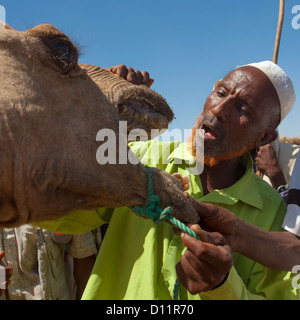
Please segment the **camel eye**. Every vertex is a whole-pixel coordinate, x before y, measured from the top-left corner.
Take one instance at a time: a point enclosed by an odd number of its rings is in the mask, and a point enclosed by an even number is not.
[[[78,53],[76,47],[71,43],[73,42],[65,40],[59,39],[52,39],[48,42],[48,46],[51,49],[49,53],[49,59],[53,62],[61,69],[63,73],[66,73],[76,66],[78,61]]]
[[[65,44],[57,42],[53,42],[52,45],[54,49],[55,49],[58,54],[59,55],[63,58],[67,60],[68,59],[70,59],[71,54],[69,48]]]

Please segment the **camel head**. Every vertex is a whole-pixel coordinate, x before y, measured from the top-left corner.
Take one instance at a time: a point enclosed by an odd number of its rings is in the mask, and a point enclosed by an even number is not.
[[[158,94],[146,86],[138,86],[131,84],[103,68],[78,63],[78,52],[76,47],[67,36],[51,25],[41,25],[26,31],[16,31],[8,26],[0,31],[0,79],[1,83],[0,106],[0,137],[1,141],[0,172],[0,227],[13,227],[26,223],[41,221],[57,218],[77,209],[91,210],[101,207],[113,207],[143,205],[148,198],[146,169],[142,164],[98,163],[95,155],[100,142],[95,140],[98,131],[104,129],[109,129],[116,133],[116,149],[118,159],[119,145],[118,132],[120,119],[128,121],[128,130],[139,128],[144,129],[148,136],[152,129],[165,129],[173,118],[173,113],[164,99]],[[181,213],[186,221],[194,222],[198,219],[192,208],[184,197],[177,181],[165,172],[156,170],[154,176],[155,192],[162,197],[162,205],[173,205],[176,212]],[[126,152],[130,151],[126,144]]]

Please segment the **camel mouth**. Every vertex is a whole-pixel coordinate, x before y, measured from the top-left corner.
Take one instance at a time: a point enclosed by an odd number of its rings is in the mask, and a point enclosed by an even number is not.
[[[95,83],[108,99],[108,100],[115,108],[121,121],[127,121],[127,133],[131,133],[132,131],[139,132],[145,137],[152,138],[162,133],[167,130],[169,125],[174,118],[174,114],[170,106],[162,96],[145,85],[137,85],[133,84],[113,73],[112,72],[97,66],[84,64],[80,64],[81,67],[86,70],[88,75]]]
[[[160,130],[167,129],[170,121],[167,116],[160,112],[148,102],[144,100],[135,99],[133,100],[129,100],[118,104],[118,111],[120,116],[123,120],[127,120],[129,123],[129,127],[138,128],[148,131],[152,129],[156,129]]]

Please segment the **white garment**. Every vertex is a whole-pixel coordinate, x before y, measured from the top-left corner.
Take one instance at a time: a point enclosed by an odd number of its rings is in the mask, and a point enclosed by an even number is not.
[[[295,234],[300,237],[300,156],[298,155],[294,168],[290,183],[289,192],[287,211],[282,227],[286,230],[291,232]],[[290,196],[293,192],[293,198]]]
[[[300,147],[297,145],[284,142],[280,142],[279,137],[279,135],[276,140],[272,142],[272,146],[274,149],[276,153],[279,164],[282,170],[288,186],[290,185],[291,175],[292,175],[295,163],[296,160],[300,150]],[[263,176],[263,180],[264,180],[272,186],[272,184],[269,178],[265,173]]]

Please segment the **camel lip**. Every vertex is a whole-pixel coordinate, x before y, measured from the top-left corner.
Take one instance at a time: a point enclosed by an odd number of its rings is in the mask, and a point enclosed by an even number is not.
[[[121,112],[122,114],[125,110],[126,112],[126,106],[130,108],[132,108],[139,112],[145,111],[148,112],[155,112],[162,113],[155,110],[155,109],[148,101],[141,99],[130,99],[128,100],[122,101],[122,102],[118,104],[120,114]]]
[[[138,100],[130,101],[121,103],[117,105],[117,109],[120,115],[126,120],[126,119],[130,120],[134,120],[138,123],[145,124],[153,129],[164,129],[168,128],[169,121],[166,115],[154,109],[152,105],[143,100]]]

